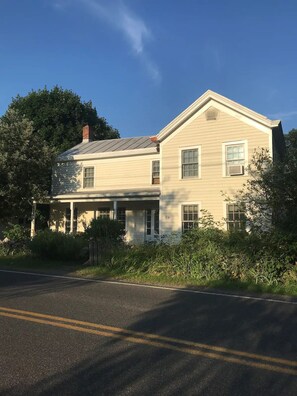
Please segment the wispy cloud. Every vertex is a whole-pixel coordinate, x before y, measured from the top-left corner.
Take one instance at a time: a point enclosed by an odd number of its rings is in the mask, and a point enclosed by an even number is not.
[[[157,65],[149,55],[146,49],[146,44],[154,38],[150,30],[146,24],[140,17],[136,15],[124,4],[123,0],[110,0],[106,1],[98,0],[76,0],[76,3],[84,7],[85,11],[90,13],[95,17],[108,23],[109,25],[123,34],[131,49],[134,56],[138,58],[144,65],[151,78],[156,82],[161,82],[161,74]],[[54,4],[56,8],[69,5],[68,0],[55,0]]]
[[[222,71],[224,64],[223,58],[221,54],[221,53],[218,48],[213,48],[215,47],[211,48],[210,49],[210,53],[212,60],[213,66],[216,70],[218,72],[222,72]]]
[[[297,110],[292,110],[294,111],[281,112],[267,115],[271,118],[286,120],[290,119],[297,116]]]

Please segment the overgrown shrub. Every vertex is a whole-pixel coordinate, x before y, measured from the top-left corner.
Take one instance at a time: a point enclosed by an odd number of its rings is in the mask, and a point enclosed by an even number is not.
[[[92,219],[89,226],[85,229],[85,237],[89,239],[93,238],[107,245],[116,245],[122,242],[125,235],[125,230],[123,225],[121,222],[107,218],[98,218],[96,219]]]
[[[171,245],[166,243],[137,245],[139,246],[126,247],[113,251],[103,264],[113,270],[138,274],[143,273],[151,275],[162,275],[187,279],[193,279],[209,281],[224,280],[236,280],[258,284],[275,285],[285,282],[288,277],[288,273],[296,273],[294,264],[297,259],[297,242],[293,235],[280,235],[273,232],[260,234],[243,232],[227,232],[214,227],[202,228],[192,230],[183,235],[179,243]]]
[[[3,231],[3,233],[4,237],[9,239],[10,241],[19,242],[26,242],[28,241],[30,237],[30,233],[29,229],[18,224],[13,224],[7,230]]]
[[[27,253],[28,249],[28,245],[30,240],[30,234],[29,229],[20,225],[16,224],[10,224],[10,227],[3,232],[5,243],[3,240],[0,245],[0,256],[4,256],[17,254],[22,253]]]
[[[37,233],[31,242],[29,246],[32,253],[42,258],[46,258],[60,260],[64,260],[68,261],[71,260],[77,261],[86,259],[87,253],[86,247],[87,243],[86,243],[85,239],[80,236],[75,236],[70,234],[66,234],[59,232],[53,232],[49,230],[45,230]]]

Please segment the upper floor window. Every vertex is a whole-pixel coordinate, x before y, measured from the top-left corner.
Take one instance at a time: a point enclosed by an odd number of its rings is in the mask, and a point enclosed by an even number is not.
[[[160,184],[160,161],[158,160],[154,160],[156,161],[152,161],[152,184]]]
[[[227,229],[231,231],[236,230],[244,230],[246,225],[246,218],[244,208],[236,204],[228,204],[227,207]]]
[[[229,176],[243,175],[244,173],[245,157],[245,143],[236,143],[232,144],[228,144],[225,146],[226,164],[226,175]]]
[[[182,205],[182,231],[184,232],[194,228],[198,228],[198,205],[196,204],[192,204],[188,205]]]
[[[186,178],[194,177],[198,177],[198,148],[193,148],[195,149],[190,149],[182,150],[181,153],[181,161],[182,167],[181,171],[182,175],[181,175],[183,179]]]
[[[83,188],[90,188],[94,187],[94,167],[85,167],[83,170]]]

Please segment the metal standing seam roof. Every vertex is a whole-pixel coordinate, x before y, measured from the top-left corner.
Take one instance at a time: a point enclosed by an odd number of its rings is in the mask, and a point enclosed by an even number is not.
[[[58,158],[84,154],[89,154],[104,153],[120,151],[140,149],[150,148],[157,147],[156,143],[151,141],[149,135],[144,137],[126,138],[104,140],[94,141],[85,143],[81,143],[66,151],[60,154]]]

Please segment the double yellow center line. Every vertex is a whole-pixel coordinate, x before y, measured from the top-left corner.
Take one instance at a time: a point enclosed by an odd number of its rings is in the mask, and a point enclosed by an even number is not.
[[[209,358],[271,371],[281,373],[297,376],[297,361],[271,357],[236,350],[223,347],[215,346],[184,340],[153,334],[129,330],[121,328],[72,319],[56,316],[4,307],[0,307],[0,316],[12,318],[56,327],[95,335],[114,338],[132,343],[146,345],[162,349],[172,350],[182,353]]]

